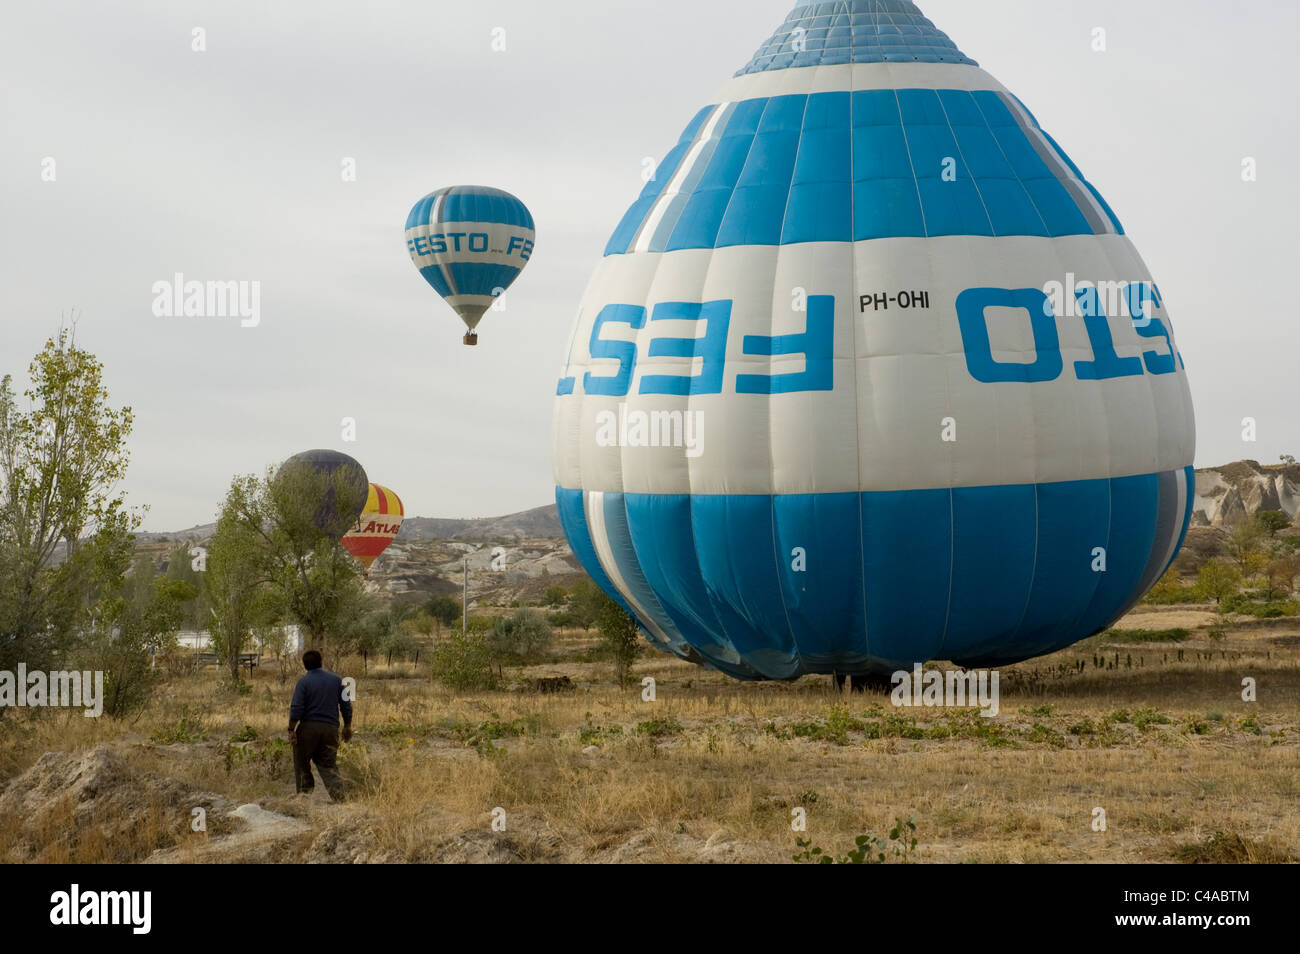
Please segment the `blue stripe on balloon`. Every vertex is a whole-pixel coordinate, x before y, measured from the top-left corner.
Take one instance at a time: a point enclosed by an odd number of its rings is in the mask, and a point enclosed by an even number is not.
[[[802,669],[781,597],[781,582],[773,546],[774,535],[771,497],[766,495],[705,495],[691,498],[692,525],[699,570],[704,586],[725,632],[745,663],[769,679],[797,678]]]
[[[952,572],[952,492],[945,489],[924,490],[861,493],[860,533],[863,547],[865,573],[861,584],[865,595],[867,644],[872,658],[881,661],[880,669],[908,668],[915,660],[936,657],[944,637]]]
[[[494,296],[494,289],[507,289],[522,270],[514,266],[490,263],[458,262],[446,262],[456,294],[469,295]]]
[[[408,215],[405,229],[438,224],[430,221],[435,205],[442,199],[437,222],[480,222],[486,224],[499,224],[534,229],[534,221],[527,207],[518,199],[509,193],[488,187],[459,186],[438,190],[419,200]]]
[[[732,107],[714,149],[703,151],[697,160],[691,177],[683,183],[681,197],[666,214],[650,250],[657,251],[674,248],[677,234],[697,235],[700,242],[714,243],[723,215],[732,196],[753,142],[753,137],[764,108],[764,100],[751,100]]]
[[[1185,491],[1186,499],[1184,504],[1181,527],[1177,543],[1171,556],[1161,572],[1161,576],[1168,572],[1184,543],[1190,524],[1195,501],[1195,471],[1194,466],[1189,466],[1184,469]]]
[[[404,229],[408,230],[427,223],[430,209],[437,193],[422,198],[412,207]]]
[[[658,200],[672,180],[698,132],[715,107],[709,106],[700,110],[688,125],[677,144],[657,166],[651,179],[647,182],[640,195],[623,217],[606,247],[605,255],[622,254],[630,249],[637,232]]]
[[[801,137],[779,242],[783,244],[823,240],[849,241],[853,233],[852,199],[853,155],[850,93],[844,92],[810,97],[804,113]]]
[[[1019,626],[1031,593],[1035,552],[1036,516],[1035,485],[954,488],[952,492],[952,576],[947,624],[939,656],[956,660],[981,655],[985,646],[1003,641]]]
[[[1037,530],[1032,591],[1019,627],[998,645],[998,651],[1010,657],[1031,655],[1054,642],[1062,619],[1071,620],[1080,618],[1090,605],[1103,576],[1093,571],[1093,547],[1107,545],[1099,529],[1109,526],[1110,493],[1107,481],[1075,481],[1039,485],[1037,492]]]
[[[1095,187],[1086,180],[1077,166],[1057,143],[1052,136],[1040,127],[1039,131],[1074,175],[1093,196],[1106,214],[1118,234],[1124,234],[1124,229],[1117,217],[1106,201]]]
[[[661,633],[668,638],[673,649],[680,655],[688,645],[672,619],[663,609],[644,576],[630,535],[628,518],[623,493],[608,493],[603,495],[603,523],[606,539],[617,570],[633,601],[644,609]],[[657,641],[651,642],[659,648],[663,645]]]
[[[818,671],[864,665],[870,661],[862,584],[862,536],[860,532],[860,495],[855,493],[780,495],[771,498],[782,599],[792,631],[803,634],[798,646],[803,668]]]
[[[741,679],[756,679],[764,677],[745,664],[735,646],[731,643],[714,607],[714,601],[705,584],[696,553],[691,512],[691,496],[675,494],[624,494],[623,499],[627,513],[629,533],[640,562],[643,576],[663,608],[694,649],[713,667]]]
[[[1049,168],[1008,106],[996,92],[916,89],[818,93],[739,102],[697,158],[681,191],[662,209],[648,247],[652,251],[952,235],[1043,237],[1094,233],[1087,217],[1056,172],[1068,167],[1078,177],[1078,169],[1062,154],[1063,167]],[[623,219],[606,247],[606,255],[628,253],[661,197],[666,181],[652,182]],[[676,170],[690,143],[682,143],[663,164]],[[1092,186],[1084,183],[1119,230],[1118,222]]]
[[[800,95],[774,97],[767,101],[749,152],[717,234],[716,247],[779,244],[801,137],[801,130],[811,97]],[[674,235],[670,249],[708,247],[701,243],[708,236],[701,234]]]
[[[429,265],[420,268],[420,273],[439,295],[445,298],[452,293],[442,268],[437,265]]]
[[[439,213],[439,222],[473,222],[494,223],[533,229],[534,223],[531,215],[524,204],[511,196],[496,192],[473,191],[469,192],[455,191],[446,195]]]
[[[1134,593],[1149,560],[1155,539],[1159,500],[1158,475],[1152,474],[1111,480],[1110,518],[1106,543],[1100,545],[1106,549],[1106,571],[1099,574],[1100,582],[1088,608],[1075,624],[1076,636],[1068,641],[1060,640],[1052,648],[1092,635],[1112,621],[1120,610],[1136,598]]]
[[[808,672],[892,670],[934,658],[951,658],[962,664],[995,665],[1051,652],[1095,633],[1133,600],[1157,545],[1156,532],[1163,510],[1177,505],[1176,494],[1162,493],[1158,474],[1122,478],[1027,485],[816,495],[627,495],[606,505],[626,507],[626,541],[618,545],[620,568],[632,551],[644,583],[677,631],[718,668],[744,677],[791,678]],[[559,490],[561,518],[579,561],[601,582],[581,513],[581,492]],[[1190,503],[1176,514],[1180,541],[1190,520]],[[1106,571],[1093,572],[1095,547],[1106,548]],[[807,567],[801,572],[793,565],[795,547],[802,548]]]
[[[631,608],[606,574],[598,559],[587,522],[582,491],[556,488],[557,511],[561,525],[575,557],[596,585],[630,614]]]
[[[586,515],[583,491],[557,488],[556,496],[559,519],[575,556],[583,568],[597,585],[630,615],[635,614],[623,594],[619,592],[605,572],[596,554]],[[707,665],[739,679],[754,680],[764,677],[740,661],[739,656],[731,647],[718,645],[707,633],[717,624],[694,625],[689,621],[683,626],[680,619],[674,618],[679,632],[686,630],[695,655]],[[656,561],[646,559],[640,542],[635,542],[644,574],[659,597],[660,604],[673,615],[674,603],[663,598],[668,591],[654,572],[659,567]],[[640,513],[635,495],[610,494],[605,497],[623,498],[631,513]],[[649,521],[633,516],[629,521],[629,532],[633,526],[653,525],[656,521]],[[653,503],[654,507],[672,506],[671,497],[656,497]],[[689,529],[689,498],[681,497],[680,501],[688,511],[684,524]]]

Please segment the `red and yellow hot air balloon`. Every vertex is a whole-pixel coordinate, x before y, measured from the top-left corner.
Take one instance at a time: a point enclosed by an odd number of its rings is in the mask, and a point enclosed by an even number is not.
[[[403,522],[404,510],[400,499],[393,491],[370,482],[367,501],[354,527],[341,540],[343,547],[369,570],[373,564],[395,539]]]

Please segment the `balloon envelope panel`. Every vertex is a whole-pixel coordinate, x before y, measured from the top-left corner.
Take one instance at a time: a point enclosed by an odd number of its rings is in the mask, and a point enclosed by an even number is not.
[[[437,190],[421,199],[411,210],[406,223],[406,242],[411,259],[426,281],[458,313],[472,331],[497,298],[508,289],[531,258],[536,236],[532,214],[518,198],[502,190],[481,186],[455,186]]]
[[[398,535],[404,516],[404,509],[400,499],[393,491],[371,482],[366,503],[354,526],[341,541],[344,548],[368,569],[372,566]]]
[[[805,673],[886,671],[934,658],[993,665],[1054,651],[1104,628],[1142,596],[1171,563],[1190,519],[1194,424],[1186,375],[1162,296],[1114,212],[1019,99],[966,56],[908,1],[801,3],[763,47],[692,120],[614,231],[582,302],[557,389],[553,439],[558,508],[574,552],[597,583],[628,609],[655,646],[744,678],[790,679]]]

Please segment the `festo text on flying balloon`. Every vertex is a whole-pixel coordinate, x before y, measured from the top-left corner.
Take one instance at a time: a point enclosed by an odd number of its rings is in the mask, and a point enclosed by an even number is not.
[[[415,237],[407,240],[408,249],[412,255],[423,257],[450,252],[462,252],[502,254],[510,256],[517,254],[524,263],[529,260],[534,249],[534,241],[520,236],[511,236],[506,249],[491,249],[491,240],[488,232],[447,232]]]

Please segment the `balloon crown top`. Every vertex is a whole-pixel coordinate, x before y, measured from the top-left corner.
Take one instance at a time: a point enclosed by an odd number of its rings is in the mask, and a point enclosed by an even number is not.
[[[978,64],[968,57],[909,0],[800,0],[786,20],[737,75],[783,69],[855,63],[905,62]]]
[[[440,188],[428,194],[415,203],[407,219],[406,229],[430,222],[486,221],[534,229],[535,224],[531,214],[523,202],[511,193],[494,187],[473,185],[457,185]]]

